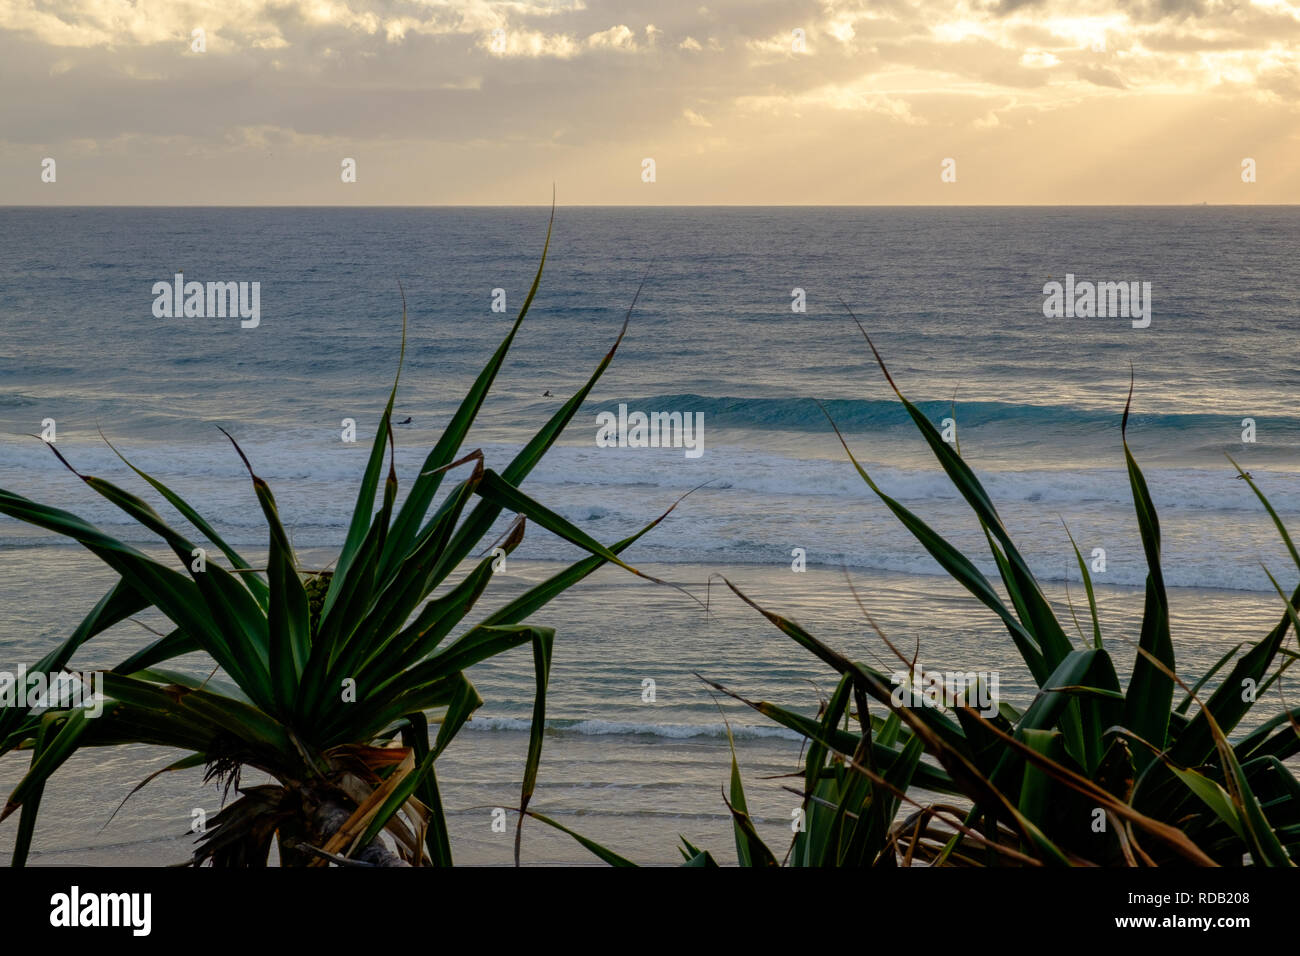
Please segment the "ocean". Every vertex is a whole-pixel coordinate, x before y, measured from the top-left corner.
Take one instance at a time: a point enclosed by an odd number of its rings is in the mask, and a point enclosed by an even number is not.
[[[644,863],[673,862],[678,835],[734,860],[726,804],[729,720],[762,831],[780,846],[788,835],[800,741],[741,704],[712,693],[697,674],[747,695],[814,712],[834,677],[727,590],[722,577],[862,660],[893,667],[853,600],[853,589],[893,641],[937,669],[999,670],[1003,697],[1027,703],[1031,684],[997,619],[952,584],[857,475],[826,420],[829,413],[875,481],[996,576],[981,530],[895,399],[849,311],[863,322],[901,389],[939,426],[953,418],[959,443],[1052,600],[1087,613],[1067,526],[1087,558],[1104,549],[1105,571],[1096,573],[1105,634],[1123,662],[1138,631],[1145,571],[1119,436],[1131,371],[1135,384],[1128,436],[1159,510],[1180,672],[1193,679],[1235,642],[1260,638],[1283,608],[1263,568],[1292,588],[1297,573],[1266,514],[1224,455],[1251,471],[1285,522],[1300,512],[1299,211],[1289,207],[1136,208],[559,207],[542,286],[468,443],[498,468],[592,371],[616,337],[638,286],[645,281],[615,361],[524,490],[607,543],[625,536],[703,484],[625,557],[708,601],[708,611],[678,592],[605,568],[534,618],[558,629],[547,738],[534,807]],[[396,408],[397,471],[404,488],[524,300],[543,248],[547,208],[19,208],[0,210],[0,487],[70,509],[138,547],[156,545],[61,466],[35,435],[53,418],[60,451],[80,470],[111,478],[154,501],[100,439],[99,429],[136,463],[190,497],[233,544],[256,556],[267,540],[245,471],[216,425],[231,431],[274,492],[303,559],[326,564],[342,542],[367,450],[395,372],[405,289],[409,337]],[[50,784],[32,862],[164,864],[185,859],[193,808],[217,809],[221,796],[194,770],[157,779],[108,820],[134,784],[169,761],[161,750],[139,747],[76,757]],[[470,672],[486,703],[442,759],[440,773],[459,862],[508,863],[514,836],[491,831],[491,808],[517,805],[531,700],[532,658],[524,648]],[[0,670],[13,670],[67,635],[112,581],[112,574],[81,548],[0,517]],[[243,329],[239,318],[156,317],[153,287],[180,272],[187,281],[260,283],[260,323]],[[599,447],[597,414],[619,409],[703,415],[702,449]],[[1124,317],[1045,316],[1045,283],[1150,282],[1148,326]],[[579,552],[533,526],[484,599],[488,610]],[[524,831],[525,863],[590,862],[579,845],[533,822]],[[79,666],[109,667],[153,636],[127,622],[84,647]],[[0,790],[20,779],[25,757],[0,758]],[[0,853],[12,846],[14,824],[0,825]],[[356,422],[357,443],[341,441],[345,418]]]

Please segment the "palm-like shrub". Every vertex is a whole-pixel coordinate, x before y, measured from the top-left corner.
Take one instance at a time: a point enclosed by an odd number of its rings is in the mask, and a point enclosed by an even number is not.
[[[1293,865],[1300,851],[1300,784],[1284,762],[1300,751],[1300,709],[1281,711],[1229,741],[1252,707],[1298,656],[1283,644],[1292,625],[1300,634],[1300,587],[1288,598],[1270,575],[1284,609],[1277,626],[1234,661],[1236,645],[1190,688],[1177,676],[1161,565],[1159,521],[1145,480],[1126,440],[1131,390],[1120,430],[1148,571],[1141,628],[1133,670],[1122,687],[1102,633],[1088,567],[1074,547],[1091,611],[1091,633],[1072,640],[1017,549],[978,478],[917,407],[904,397],[868,338],[882,371],[940,464],[980,521],[1009,600],[1005,601],[974,563],[878,486],[839,437],[863,480],[950,575],[1000,619],[1037,684],[1037,695],[1023,712],[1004,702],[988,717],[959,699],[942,708],[897,704],[892,676],[844,657],[790,619],[765,610],[733,586],[739,596],[842,676],[817,720],[766,702],[745,702],[809,739],[802,789],[805,826],[795,835],[787,860],[796,865],[1120,865]],[[776,856],[760,841],[748,816],[733,753],[731,799],[738,853],[744,864],[776,864]],[[1278,515],[1250,476],[1238,469],[1269,514],[1298,569],[1300,556]],[[911,663],[871,624],[907,670]],[[1205,688],[1226,667],[1226,675],[1211,694]]]
[[[201,836],[194,864],[265,866],[273,837],[285,865],[337,862],[447,865],[452,859],[435,770],[436,760],[482,700],[463,672],[475,663],[519,645],[532,645],[536,690],[529,750],[523,770],[520,810],[526,809],[537,778],[554,631],[523,623],[530,614],[607,562],[640,574],[616,556],[662,518],[607,548],[520,491],[519,486],[566,426],[611,361],[623,332],[586,382],[499,473],[486,467],[481,451],[456,457],[539,287],[547,249],[516,321],[463,400],[398,508],[391,425],[396,381],[378,426],[344,544],[331,573],[301,570],[269,487],[243,457],[270,534],[267,566],[255,570],[181,495],[130,465],[226,559],[194,571],[195,541],[166,523],[145,501],[99,477],[79,476],[173,551],[183,570],[146,555],[68,512],[0,489],[0,512],[78,541],[120,576],[68,639],[28,671],[59,673],[87,640],[148,607],[161,612],[175,628],[103,675],[104,712],[96,718],[80,707],[0,710],[0,752],[30,750],[31,767],[11,793],[0,820],[21,809],[13,863],[25,863],[46,781],[80,749],[146,742],[186,753],[165,771],[198,766],[239,793]],[[483,595],[499,555],[513,551],[523,538],[526,517],[589,553],[448,640]],[[494,553],[479,558],[455,584],[449,578],[482,542],[503,510],[519,514]],[[206,656],[214,673],[204,680],[160,666],[194,651]],[[246,766],[266,773],[275,783],[240,789],[239,772]],[[465,467],[471,471],[433,507],[443,477]],[[387,446],[388,474],[379,487]]]
[[[1236,645],[1190,688],[1177,676],[1160,560],[1160,528],[1147,485],[1126,440],[1131,391],[1120,430],[1148,569],[1144,610],[1135,663],[1126,685],[1122,687],[1102,632],[1087,564],[1074,547],[1091,611],[1091,633],[1073,642],[1005,528],[989,496],[959,453],[897,388],[878,352],[870,345],[886,378],[945,471],[981,522],[1009,600],[1005,600],[971,560],[879,487],[840,439],[863,480],[948,573],[1001,620],[1038,686],[1034,699],[1023,712],[1002,701],[988,717],[959,698],[939,707],[898,704],[893,676],[842,655],[794,621],[762,607],[727,580],[737,595],[841,676],[815,718],[766,701],[747,700],[714,680],[704,682],[807,738],[801,786],[790,788],[802,798],[802,824],[780,858],[761,840],[748,809],[733,742],[729,795],[738,860],[745,866],[1052,865],[1242,865],[1292,865],[1300,851],[1300,785],[1284,762],[1300,751],[1300,708],[1281,711],[1229,741],[1252,707],[1299,655],[1283,644],[1292,625],[1300,634],[1300,586],[1288,598],[1273,580],[1285,610],[1276,626],[1235,661]],[[1281,520],[1251,477],[1237,468],[1269,514],[1298,569],[1300,557]],[[716,866],[712,856],[682,838],[685,866]],[[579,835],[571,835],[612,865],[630,862]],[[896,650],[863,607],[864,616],[908,672],[914,663]],[[1208,696],[1204,688],[1227,667],[1227,674]]]

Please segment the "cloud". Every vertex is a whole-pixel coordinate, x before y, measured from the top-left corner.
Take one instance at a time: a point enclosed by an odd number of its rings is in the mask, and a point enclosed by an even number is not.
[[[1300,0],[838,0],[665,0],[653,5],[606,0],[0,0],[0,155],[103,141],[147,168],[164,158],[269,148],[327,166],[329,150],[348,148],[346,155],[399,149],[451,165],[474,154],[470,179],[513,184],[531,168],[547,184],[571,167],[596,181],[624,155],[663,155],[657,195],[671,195],[674,148],[693,153],[709,127],[728,131],[718,150],[767,150],[776,157],[789,137],[847,143],[843,129],[860,136],[980,136],[1011,149],[1030,120],[1074,116],[1100,123],[1118,103],[1161,103],[1182,115],[1201,111],[1294,129],[1300,103]],[[190,31],[203,28],[207,52],[192,52]],[[1112,141],[1110,134],[1080,124],[1078,135]],[[154,179],[183,181],[182,163]]]
[[[574,37],[560,33],[553,34],[534,30],[506,30],[502,28],[494,28],[494,32],[481,36],[479,46],[492,54],[507,57],[546,58],[568,59],[579,54],[581,45]]]
[[[621,24],[600,32],[591,34],[586,40],[586,45],[593,49],[607,49],[627,51],[633,51],[637,49],[635,35],[631,29],[625,25]]]
[[[1125,89],[1125,82],[1113,71],[1104,67],[1095,65],[1089,66],[1085,65],[1077,68],[1077,76],[1095,85],[1117,89]]]

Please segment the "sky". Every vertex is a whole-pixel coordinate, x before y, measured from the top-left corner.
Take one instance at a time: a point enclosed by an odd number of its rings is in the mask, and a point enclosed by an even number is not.
[[[554,185],[560,204],[1140,204],[1300,202],[1300,0],[688,0],[633,4],[616,0],[0,0],[0,204],[96,204],[548,204]]]

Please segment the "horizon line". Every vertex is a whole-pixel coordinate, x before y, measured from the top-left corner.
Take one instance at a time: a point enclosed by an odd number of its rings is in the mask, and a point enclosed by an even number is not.
[[[1300,202],[1216,202],[1202,201],[1177,203],[677,203],[636,204],[628,203],[555,203],[555,208],[666,209],[699,208],[885,208],[891,209],[914,208],[956,209],[961,208],[1149,208],[1254,207],[1271,208],[1300,206]],[[552,203],[434,203],[422,204],[400,203],[358,203],[338,204],[316,203],[23,203],[0,204],[0,209],[151,209],[178,209],[182,208],[207,209],[450,209],[530,208],[549,209]]]

